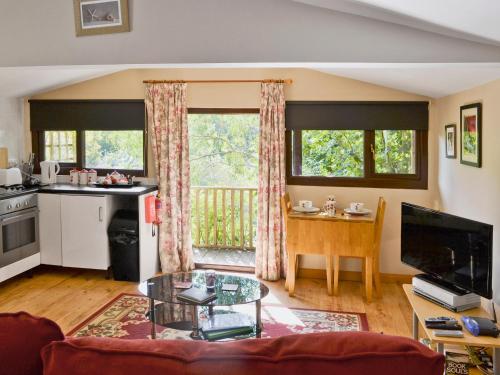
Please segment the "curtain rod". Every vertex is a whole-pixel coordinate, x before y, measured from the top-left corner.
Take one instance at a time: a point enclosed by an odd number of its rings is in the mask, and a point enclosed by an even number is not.
[[[265,79],[263,80],[144,80],[143,83],[278,83],[291,84],[293,83],[292,79]]]

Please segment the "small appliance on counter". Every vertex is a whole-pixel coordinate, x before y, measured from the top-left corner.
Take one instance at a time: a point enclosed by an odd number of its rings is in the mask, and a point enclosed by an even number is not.
[[[54,161],[42,161],[41,163],[40,161],[41,177],[41,183],[42,185],[53,184],[57,182],[57,175],[60,171],[60,167],[58,162]]]
[[[8,186],[21,185],[23,181],[22,176],[21,170],[18,168],[10,168],[8,169],[0,169],[0,186],[4,186],[6,187]]]

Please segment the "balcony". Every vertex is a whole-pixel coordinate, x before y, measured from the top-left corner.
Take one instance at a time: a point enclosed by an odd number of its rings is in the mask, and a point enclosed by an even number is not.
[[[257,189],[250,187],[191,187],[192,213],[192,233],[195,262],[200,267],[240,267],[251,268],[255,266],[255,251],[257,204]]]

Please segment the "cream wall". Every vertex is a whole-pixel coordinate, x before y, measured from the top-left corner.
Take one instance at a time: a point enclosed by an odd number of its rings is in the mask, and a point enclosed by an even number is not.
[[[304,69],[144,69],[142,70],[128,70],[35,96],[36,99],[135,99],[144,97],[143,79],[242,79],[293,78],[293,84],[285,87],[286,100],[431,100],[424,97],[362,82]],[[382,242],[381,271],[386,273],[401,274],[413,273],[412,269],[401,264],[400,260],[400,204],[404,201],[426,206],[435,206],[435,188],[437,136],[432,125],[434,116],[434,106],[430,104],[431,126],[429,137],[429,190],[413,190],[296,186],[287,186],[294,201],[307,198],[313,200],[316,205],[322,205],[328,194],[335,194],[342,207],[353,201],[362,201],[374,209],[379,196],[384,196],[388,204]],[[253,108],[259,107],[259,84],[191,84],[188,89],[188,107]],[[308,268],[325,268],[323,259],[316,257],[307,257],[301,265]],[[354,261],[344,262],[342,268],[351,270],[358,269],[358,264]]]
[[[22,99],[16,98],[0,98],[0,147],[8,147],[9,159],[12,161],[19,161],[22,159],[24,148],[23,119],[23,104]]]
[[[437,125],[439,145],[438,172],[438,192],[443,211],[494,225],[494,260],[493,285],[496,303],[500,302],[500,280],[499,273],[494,271],[500,269],[500,257],[498,253],[500,241],[500,149],[499,145],[500,135],[500,127],[499,123],[500,115],[500,80],[492,82],[442,99],[437,100]],[[460,164],[460,131],[460,105],[482,102],[482,137],[482,168],[476,168]],[[445,148],[444,126],[450,123],[457,123],[457,145],[458,155],[457,159],[448,159],[444,157]]]

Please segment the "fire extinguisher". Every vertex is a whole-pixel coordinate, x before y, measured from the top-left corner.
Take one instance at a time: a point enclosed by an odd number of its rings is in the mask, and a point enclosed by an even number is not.
[[[155,198],[154,205],[155,203],[155,212],[152,229],[152,235],[154,236],[156,235],[155,230],[155,226],[159,226],[162,222],[161,218],[162,210],[162,201],[161,201],[159,193],[158,194]]]

